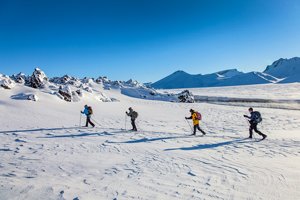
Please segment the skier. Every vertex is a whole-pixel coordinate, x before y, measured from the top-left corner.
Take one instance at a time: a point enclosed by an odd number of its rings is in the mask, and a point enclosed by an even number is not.
[[[250,117],[246,115],[243,116],[250,119],[249,121],[250,125],[249,130],[249,138],[252,138],[253,133],[252,130],[253,130],[264,138],[261,139],[264,139],[268,136],[266,135],[261,132],[257,130],[257,125],[256,116],[257,116],[256,112],[253,111],[253,108],[249,108],[248,110],[251,115]]]
[[[88,123],[90,123],[94,128],[95,126],[91,121],[91,116],[93,113],[92,108],[90,106],[86,105],[83,107],[85,108],[83,112],[82,110],[81,113],[86,115],[87,116],[86,125],[85,127],[88,127]]]
[[[131,123],[133,128],[132,129],[133,131],[137,131],[136,125],[135,124],[135,120],[138,116],[138,113],[135,111],[130,107],[129,110],[129,114],[126,110],[126,114],[130,117],[131,117]]]
[[[187,118],[186,116],[185,119],[193,119],[194,131],[192,135],[196,135],[196,129],[197,129],[202,132],[203,135],[207,134],[201,129],[200,129],[199,125],[199,121],[200,119],[197,114],[196,111],[195,111],[192,109],[190,109],[191,116]]]

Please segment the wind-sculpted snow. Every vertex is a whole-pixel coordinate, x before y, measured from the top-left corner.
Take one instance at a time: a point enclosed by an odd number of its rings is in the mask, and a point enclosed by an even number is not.
[[[94,114],[91,118],[98,123],[95,128],[80,127],[84,124],[83,116],[79,125],[79,117],[83,104],[69,103],[55,99],[45,99],[46,94],[42,94],[38,104],[26,101],[10,104],[9,95],[1,95],[0,99],[6,106],[1,105],[1,110],[11,115],[0,115],[0,158],[0,199],[10,200],[15,199],[151,199],[250,199],[294,200],[300,196],[300,174],[299,170],[300,138],[298,133],[300,126],[300,115],[298,111],[271,109],[262,108],[258,109],[265,119],[258,129],[269,136],[262,142],[257,134],[252,140],[248,138],[248,123],[242,115],[247,114],[247,108],[207,104],[184,104],[159,101],[146,101],[121,95],[112,89],[108,94],[114,95],[122,101],[114,104],[106,103],[94,103],[89,99],[88,104],[93,106]],[[190,126],[184,117],[189,115],[190,107],[202,113],[201,128],[208,133],[204,136],[200,135],[192,136]],[[137,122],[138,132],[128,131],[131,127],[129,118],[126,118],[125,113],[129,106],[140,113]]]

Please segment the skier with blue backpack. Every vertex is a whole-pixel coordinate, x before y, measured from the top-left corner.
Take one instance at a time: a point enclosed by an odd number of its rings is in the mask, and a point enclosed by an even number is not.
[[[196,129],[198,129],[203,135],[207,134],[200,128],[199,123],[200,119],[201,121],[201,114],[192,109],[190,109],[191,116],[189,117],[185,117],[185,119],[193,119],[193,122],[194,130],[192,135],[196,135]]]
[[[95,126],[93,122],[91,122],[91,116],[93,113],[92,107],[87,105],[85,105],[84,108],[85,108],[83,112],[82,110],[81,113],[86,115],[87,116],[86,125],[85,127],[88,127],[89,122],[94,128]]]
[[[268,136],[264,134],[258,130],[257,131],[257,126],[262,120],[261,114],[257,111],[253,111],[253,108],[249,108],[248,110],[251,115],[250,117],[246,115],[243,116],[249,119],[250,126],[249,129],[249,138],[252,138],[253,133],[252,130],[253,130],[264,138],[261,139],[264,139]]]

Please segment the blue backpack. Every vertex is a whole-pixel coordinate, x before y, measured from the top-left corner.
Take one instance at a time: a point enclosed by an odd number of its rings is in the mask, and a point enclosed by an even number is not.
[[[262,120],[261,114],[257,111],[253,112],[255,113],[255,121],[256,123],[260,123]]]

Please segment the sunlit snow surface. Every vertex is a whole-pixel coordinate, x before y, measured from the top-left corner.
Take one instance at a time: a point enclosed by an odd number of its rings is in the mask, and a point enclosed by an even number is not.
[[[262,141],[259,135],[255,134],[255,139],[248,139],[248,123],[242,115],[248,114],[248,107],[220,105],[205,103],[188,104],[133,98],[123,95],[119,89],[104,90],[100,84],[91,84],[92,92],[83,91],[83,95],[78,102],[67,102],[52,94],[50,90],[37,90],[20,84],[9,90],[0,89],[0,199],[85,199],[251,199],[294,200],[300,197],[300,134],[300,114],[298,110],[275,109],[259,107],[253,110],[259,110],[264,120],[258,128],[269,137]],[[244,86],[192,89],[193,95],[223,97],[299,100],[299,84],[271,84],[258,86]],[[185,120],[190,108],[201,112],[203,119],[199,124],[208,135],[191,136],[190,122]],[[94,112],[93,118],[96,128],[84,128],[85,118],[80,112],[85,104],[92,105]],[[131,128],[130,121],[125,114],[130,106],[140,114],[137,120],[138,132],[126,131]],[[29,101],[25,99],[12,97],[22,93],[38,95],[38,101]],[[103,102],[98,98],[104,93],[108,98],[119,100],[112,102]]]

